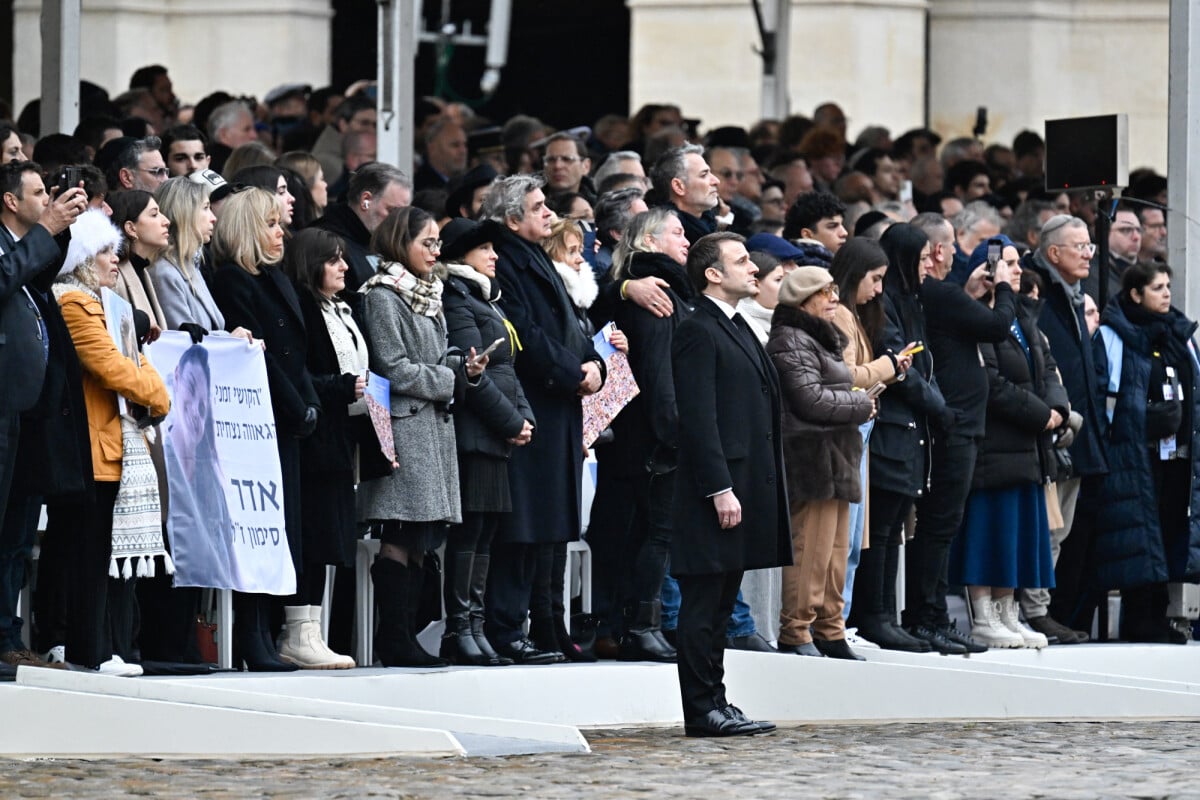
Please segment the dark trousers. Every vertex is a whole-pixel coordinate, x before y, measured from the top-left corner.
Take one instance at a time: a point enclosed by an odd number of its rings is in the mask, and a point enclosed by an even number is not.
[[[917,533],[906,554],[906,609],[904,615],[906,624],[937,626],[949,624],[945,597],[948,590],[948,570],[951,545],[961,526],[966,501],[970,490],[978,448],[978,439],[948,435],[936,439],[932,447],[929,492],[917,502]]]
[[[494,542],[492,546],[490,568],[485,597],[485,632],[488,640],[495,646],[508,644],[524,636],[524,625],[528,615],[531,595],[535,577],[538,548],[545,546],[525,543]]]
[[[619,635],[622,625],[622,611],[627,593],[628,560],[630,555],[629,536],[635,512],[635,504],[628,501],[636,492],[634,482],[628,476],[612,474],[616,471],[607,468],[602,458],[598,467],[596,491],[592,505],[586,537],[593,558],[593,614],[600,620],[596,635],[600,637]]]
[[[684,720],[689,721],[728,704],[725,693],[723,658],[726,645],[726,630],[743,575],[742,570],[704,575],[676,575],[681,597],[676,644],[678,655],[677,663]]]
[[[76,515],[72,513],[73,505],[65,505],[60,500],[52,500],[46,504],[47,526],[41,541],[37,579],[33,601],[33,650],[42,654],[56,646],[66,644],[68,623],[70,616],[69,605],[72,597],[71,564],[75,556],[74,545],[79,532],[74,526]]]
[[[870,491],[869,506],[870,510],[869,547],[861,551],[855,579],[854,602],[849,625],[859,626],[861,620],[876,616],[886,616],[895,622],[896,585],[899,562],[899,546],[903,533],[903,528],[913,504],[913,498],[906,495],[872,487]]]
[[[642,483],[636,496],[637,512],[631,534],[631,551],[634,556],[627,604],[655,603],[660,600],[663,581],[668,569],[672,532],[674,527],[673,516],[675,489],[675,472],[659,475],[648,475]]]
[[[25,561],[32,546],[31,542],[27,545],[27,504],[24,497],[10,497],[17,453],[20,426],[19,414],[0,414],[0,516],[4,517],[0,525],[0,652],[21,649],[21,631],[22,621],[16,614],[16,607],[25,576]]]
[[[133,615],[118,607],[111,616],[109,604],[133,602],[132,581],[127,581],[130,591],[110,590],[110,584],[121,580],[109,578],[108,571],[111,552],[112,518],[119,483],[114,481],[96,481],[94,503],[86,501],[64,505],[65,523],[70,528],[73,543],[68,566],[68,623],[65,642],[68,658],[72,663],[94,668],[111,658],[116,644],[126,643],[131,637],[120,635],[122,642],[114,643],[109,621],[113,616],[123,622],[131,620]]]
[[[534,579],[529,604],[531,622],[552,623],[557,619],[561,620],[565,612],[564,599],[564,585],[567,556],[567,542],[533,545],[536,549]]]
[[[1091,585],[1094,560],[1093,549],[1098,507],[1104,480],[1104,476],[1086,476],[1081,479],[1080,492],[1070,533],[1063,542],[1058,561],[1055,566],[1055,588],[1051,592],[1050,616],[1070,627],[1090,632],[1096,607],[1105,594]]]

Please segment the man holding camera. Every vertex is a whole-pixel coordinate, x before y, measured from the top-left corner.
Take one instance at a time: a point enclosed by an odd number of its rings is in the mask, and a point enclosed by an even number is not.
[[[30,520],[32,503],[28,497],[9,497],[16,465],[22,413],[38,404],[50,355],[49,333],[44,315],[47,300],[35,284],[51,281],[63,256],[54,237],[64,232],[88,205],[84,191],[76,186],[61,192],[52,202],[36,163],[14,162],[0,168],[0,366],[0,374],[19,379],[7,380],[0,390],[0,506],[5,512],[0,534],[0,679],[13,676],[18,665],[42,665],[21,640],[22,621],[16,614],[18,597],[24,582],[24,565],[32,548],[36,519]]]

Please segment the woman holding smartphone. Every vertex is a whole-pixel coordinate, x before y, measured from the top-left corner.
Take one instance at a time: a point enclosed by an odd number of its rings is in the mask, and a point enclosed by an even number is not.
[[[500,290],[495,278],[497,256],[484,224],[458,217],[442,228],[443,297],[449,344],[467,353],[472,349],[488,355],[488,368],[454,416],[463,514],[463,523],[449,527],[444,568],[444,599],[446,610],[446,626],[440,656],[457,664],[491,666],[511,664],[513,660],[499,656],[484,635],[484,601],[492,540],[504,515],[512,510],[508,481],[508,458],[512,448],[530,443],[536,423],[513,366],[520,347],[519,338],[498,305]]]

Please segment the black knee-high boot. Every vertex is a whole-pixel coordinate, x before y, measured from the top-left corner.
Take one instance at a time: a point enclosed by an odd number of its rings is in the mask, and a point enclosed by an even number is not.
[[[448,666],[448,662],[430,655],[416,641],[414,633],[414,622],[416,613],[414,593],[414,575],[421,573],[419,568],[413,568],[388,558],[376,558],[371,570],[379,616],[379,625],[375,635],[375,654],[384,666],[431,667]],[[419,594],[419,583],[415,588]]]
[[[442,658],[461,665],[492,666],[492,659],[483,653],[473,635],[470,622],[470,591],[475,555],[472,550],[451,550],[448,545],[445,559],[444,578],[444,600],[446,609],[445,630],[442,640],[440,654]]]
[[[475,553],[473,557],[473,563],[469,588],[469,625],[471,633],[481,654],[487,657],[487,666],[507,666],[513,664],[513,660],[499,655],[487,639],[484,630],[484,599],[490,563],[490,555]]]

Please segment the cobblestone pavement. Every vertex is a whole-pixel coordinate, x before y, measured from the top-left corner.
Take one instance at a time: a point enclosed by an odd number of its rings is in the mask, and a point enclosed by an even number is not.
[[[1020,723],[1006,722],[815,726],[790,727],[767,736],[744,739],[685,739],[678,729],[631,729],[588,732],[593,754],[463,759],[392,759],[267,762],[155,761],[151,760],[0,762],[0,798],[101,798],[134,797],[193,798],[579,798],[686,798],[725,796],[733,798],[918,798],[936,800],[963,798],[1200,798],[1200,726],[1173,722],[1099,723]]]

